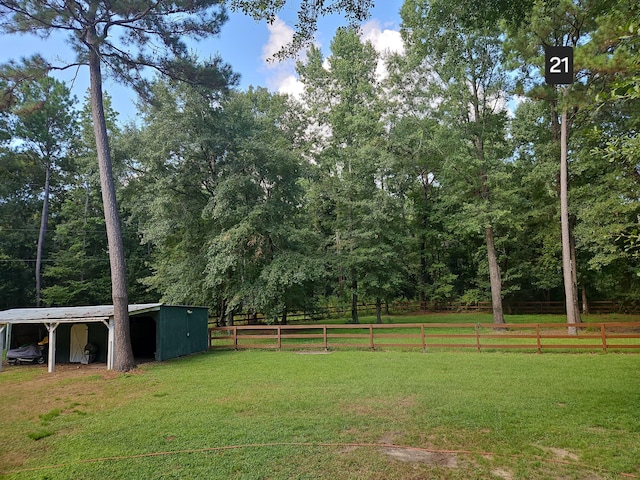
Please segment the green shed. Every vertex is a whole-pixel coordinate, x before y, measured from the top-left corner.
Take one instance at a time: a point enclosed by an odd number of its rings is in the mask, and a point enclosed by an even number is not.
[[[208,350],[208,309],[204,307],[195,307],[160,305],[158,309],[130,317],[131,338],[134,355],[138,358],[152,358],[159,361]]]

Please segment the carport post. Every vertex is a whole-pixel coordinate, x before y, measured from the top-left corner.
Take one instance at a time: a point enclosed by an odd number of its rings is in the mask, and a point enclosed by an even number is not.
[[[0,371],[2,371],[2,364],[4,348],[4,339],[5,329],[6,325],[1,325],[0,328]]]
[[[48,354],[48,372],[52,374],[55,370],[56,336],[56,330],[60,323],[52,323],[50,324],[45,324],[49,334],[48,337],[49,341],[48,343],[49,347]]]
[[[108,322],[104,321],[105,325],[107,325],[108,329],[108,334],[107,357],[107,370],[113,370],[114,366],[114,350],[115,328],[115,323],[113,318],[110,318]]]

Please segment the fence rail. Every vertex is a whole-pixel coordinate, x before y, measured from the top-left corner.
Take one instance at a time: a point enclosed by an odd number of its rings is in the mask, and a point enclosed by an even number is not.
[[[342,348],[379,349],[387,348],[420,349],[424,352],[439,348],[454,349],[496,350],[530,349],[541,353],[546,349],[563,350],[581,349],[607,352],[611,350],[640,350],[640,322],[607,322],[603,323],[582,323],[576,324],[558,323],[506,324],[498,325],[491,323],[366,324],[358,325],[277,325],[210,327],[209,332],[209,344],[211,349],[272,349],[325,350]]]

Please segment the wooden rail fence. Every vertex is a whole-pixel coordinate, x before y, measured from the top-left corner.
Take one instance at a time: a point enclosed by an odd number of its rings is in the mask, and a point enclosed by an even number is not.
[[[359,325],[275,325],[211,327],[209,331],[209,344],[211,349],[272,349],[325,350],[341,348],[377,349],[394,348],[416,348],[426,352],[437,348],[486,350],[519,349],[535,350],[539,353],[551,349],[571,350],[576,349],[606,352],[612,350],[640,350],[640,322],[607,322],[571,324],[564,323],[506,324],[497,326],[492,323],[363,324]]]

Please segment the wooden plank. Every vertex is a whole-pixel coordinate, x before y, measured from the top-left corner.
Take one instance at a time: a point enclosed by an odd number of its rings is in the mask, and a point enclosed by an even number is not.
[[[431,338],[476,338],[476,334],[440,334],[428,333],[428,337]]]
[[[539,338],[546,339],[572,339],[576,340],[597,339],[601,339],[601,335],[583,334],[578,335],[564,334],[547,334],[541,333]]]
[[[497,334],[479,334],[480,338],[495,339],[511,339],[515,338],[528,339],[538,338],[538,335],[534,334],[512,334],[504,334],[503,335]]]
[[[544,349],[601,349],[603,345],[599,344],[543,344],[542,347]]]
[[[520,349],[518,348],[527,349],[536,349],[539,347],[535,344],[482,344],[482,349],[499,349],[503,348],[508,349]]]

